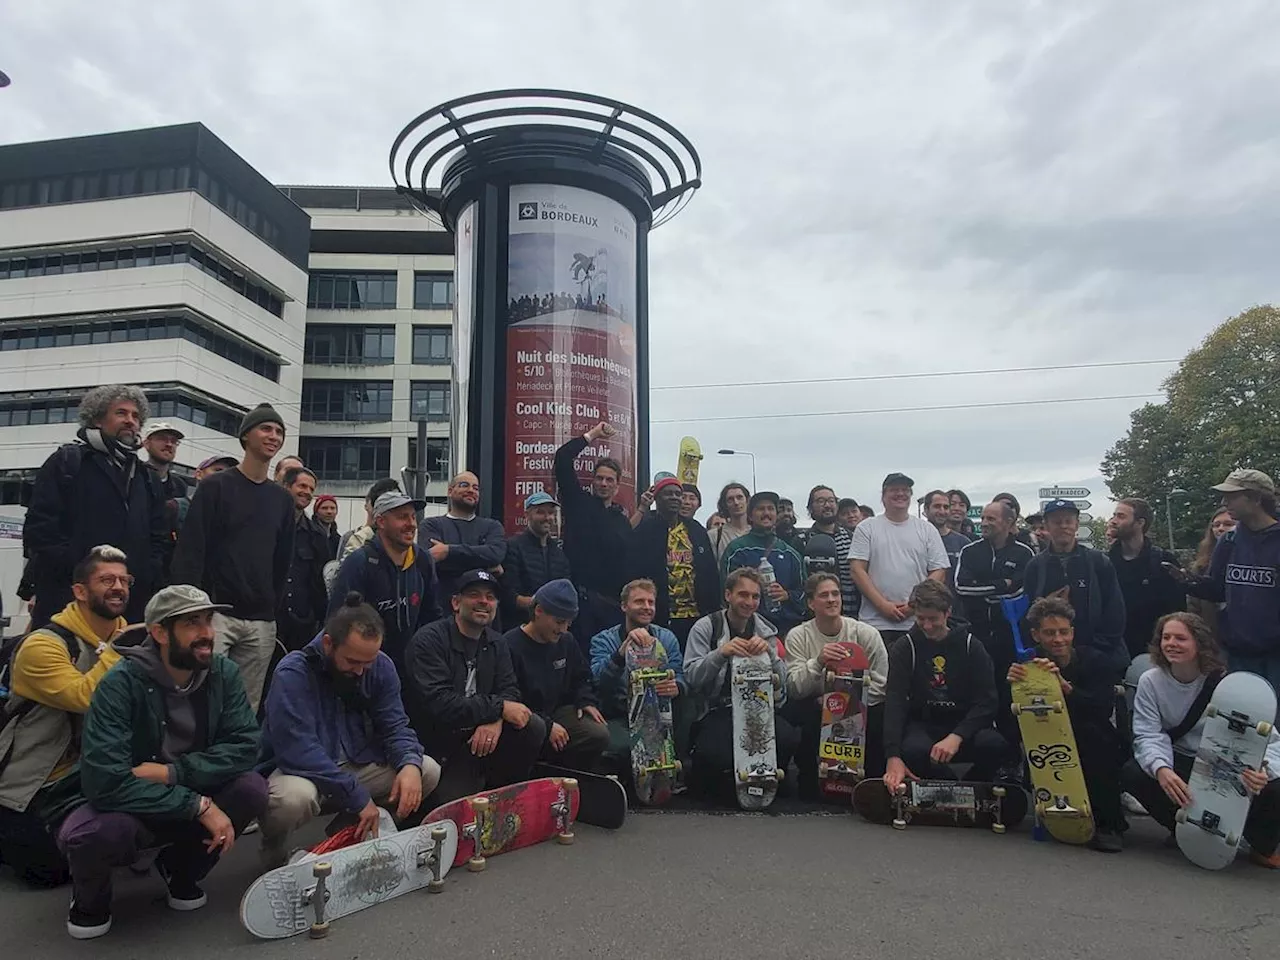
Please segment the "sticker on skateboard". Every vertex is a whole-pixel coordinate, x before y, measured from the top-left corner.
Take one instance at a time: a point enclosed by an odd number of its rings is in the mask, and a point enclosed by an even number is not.
[[[746,657],[731,656],[731,708],[733,723],[733,745],[736,789],[739,805],[746,810],[764,809],[774,801],[783,772],[777,765],[774,714],[774,675],[768,652]]]
[[[828,796],[848,797],[865,774],[866,705],[863,699],[863,692],[869,661],[864,650],[856,644],[845,644],[849,655],[824,672],[824,686],[817,769],[821,791]]]
[[[670,800],[681,765],[676,756],[673,735],[672,698],[660,696],[657,691],[657,683],[675,678],[674,671],[667,668],[666,652],[661,643],[654,638],[653,644],[643,650],[632,644],[627,644],[625,668],[628,679],[628,722],[630,730],[630,755],[634,788],[639,802],[645,805],[662,805]]]
[[[1016,785],[942,780],[905,781],[896,794],[890,794],[882,779],[863,780],[855,787],[852,800],[854,809],[866,820],[904,829],[911,823],[940,826],[990,827],[995,833],[1004,833],[1008,827],[1015,826],[1025,818],[1029,805],[1026,793]]]
[[[457,866],[465,862],[469,871],[484,870],[486,858],[543,842],[554,837],[561,845],[574,842],[573,824],[579,811],[579,792],[576,778],[543,778],[509,785],[462,798],[443,805],[430,812],[423,821],[424,825],[449,820],[457,824],[458,842],[453,864]]]

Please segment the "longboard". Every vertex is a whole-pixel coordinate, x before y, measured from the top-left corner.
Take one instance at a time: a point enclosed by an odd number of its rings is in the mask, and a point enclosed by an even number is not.
[[[542,762],[535,764],[534,773],[536,777],[549,777],[570,778],[578,780],[580,802],[578,821],[609,829],[617,829],[623,825],[628,810],[626,789],[617,776],[594,774]]]
[[[694,437],[684,436],[680,442],[676,476],[682,484],[688,484],[697,485],[700,465],[703,456],[699,442]]]
[[[822,714],[817,767],[820,789],[825,795],[843,798],[850,796],[858,782],[865,776],[865,743],[867,710],[863,697],[865,679],[870,663],[862,647],[853,643],[845,645],[849,655],[824,672],[824,692],[822,698]]]
[[[775,798],[783,772],[777,765],[774,713],[774,677],[768,652],[748,657],[734,656],[730,658],[731,682],[730,696],[733,725],[734,774],[738,803],[745,810],[757,810],[767,808]]]
[[[671,698],[659,696],[656,689],[657,682],[674,678],[674,671],[668,669],[665,650],[656,637],[650,647],[642,651],[633,644],[628,644],[625,656],[625,669],[628,680],[628,722],[630,730],[630,755],[633,783],[637,799],[642,805],[662,805],[670,800],[681,765],[676,756],[673,735],[673,716]]]
[[[406,831],[385,833],[381,836],[275,869],[259,876],[242,896],[239,919],[252,935],[266,939],[285,938],[306,931],[314,938],[326,937],[332,921],[426,886],[430,892],[441,892],[445,875],[454,864],[459,842],[458,828],[452,821],[424,824]]]
[[[568,844],[574,841],[573,824],[579,809],[578,782],[573,778],[544,778],[513,784],[464,797],[436,808],[424,818],[423,825],[452,820],[457,826],[458,841],[452,865],[467,864],[467,869],[476,872],[484,869],[487,857],[508,852],[555,838],[560,844]]]
[[[1092,838],[1094,831],[1092,812],[1076,743],[1059,680],[1048,670],[1031,662],[1025,662],[1025,679],[1011,683],[1012,700],[1011,709],[1018,720],[1022,742],[1030,770],[1036,814],[1052,836],[1065,843],[1084,844]]]
[[[944,780],[905,781],[896,795],[890,793],[881,778],[863,780],[853,790],[852,803],[856,812],[870,822],[888,824],[903,830],[910,823],[943,826],[988,827],[998,834],[1021,822],[1028,812],[1029,804],[1026,793],[1016,785]]]
[[[1265,679],[1251,673],[1240,672],[1228,675],[1218,684],[1205,711],[1206,722],[1188,782],[1191,804],[1177,811],[1176,840],[1188,860],[1206,869],[1221,869],[1233,863],[1252,800],[1240,776],[1244,768],[1261,769],[1268,741],[1274,736],[1273,725],[1277,703],[1275,694]]]

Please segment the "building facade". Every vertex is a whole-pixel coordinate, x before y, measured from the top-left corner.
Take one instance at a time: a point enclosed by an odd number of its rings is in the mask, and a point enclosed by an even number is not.
[[[88,388],[113,381],[140,385],[148,395],[152,417],[175,423],[186,435],[177,456],[184,473],[215,452],[239,455],[238,424],[244,413],[262,400],[277,405],[289,431],[285,449],[292,453],[299,445],[310,227],[308,215],[200,123],[46,142],[0,146],[0,587],[6,613],[17,613],[15,591],[21,569],[21,521],[36,471],[57,445],[75,437],[78,401]]]

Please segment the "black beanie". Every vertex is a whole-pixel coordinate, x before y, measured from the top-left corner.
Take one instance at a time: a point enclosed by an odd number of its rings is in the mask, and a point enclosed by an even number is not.
[[[279,425],[284,432],[286,428],[281,417],[269,403],[263,402],[247,413],[242,420],[239,428],[238,437],[242,439],[246,433],[258,425],[269,422],[273,422]]]

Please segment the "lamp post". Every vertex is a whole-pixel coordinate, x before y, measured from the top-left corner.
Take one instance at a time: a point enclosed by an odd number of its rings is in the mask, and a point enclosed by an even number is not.
[[[1173,524],[1172,517],[1172,501],[1174,497],[1184,497],[1188,496],[1188,492],[1183,489],[1175,487],[1170,491],[1166,501],[1166,515],[1169,544],[1169,548],[1171,551],[1175,549]]]
[[[724,456],[746,456],[751,458],[752,468],[752,493],[757,492],[756,471],[756,463],[754,453],[747,451],[739,451],[731,449],[719,449],[718,454]]]

